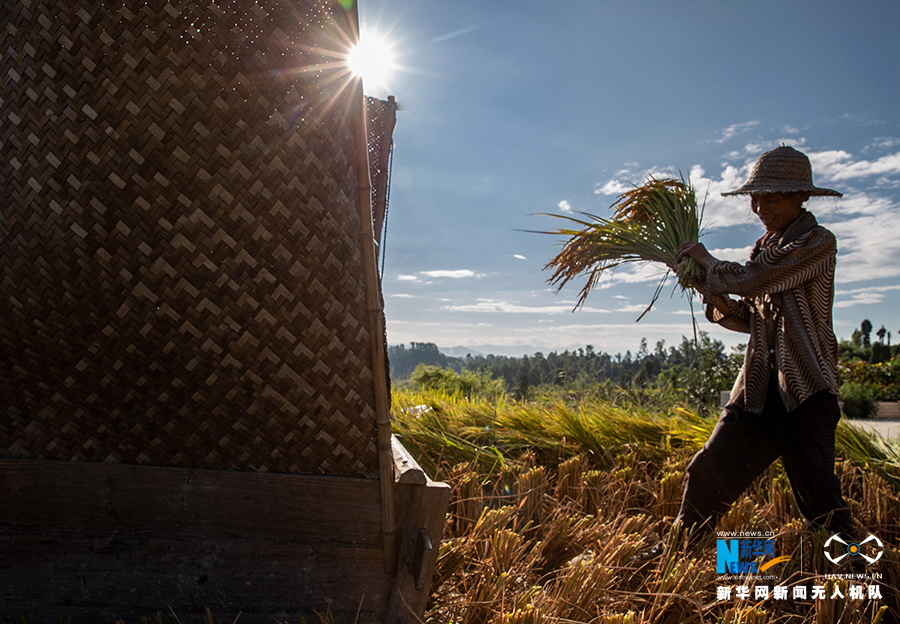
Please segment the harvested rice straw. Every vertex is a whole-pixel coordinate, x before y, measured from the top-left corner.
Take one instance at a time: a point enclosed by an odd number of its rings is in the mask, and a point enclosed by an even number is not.
[[[675,271],[679,284],[684,291],[700,290],[705,278],[705,271],[689,257],[676,267],[678,249],[684,242],[698,241],[701,234],[702,208],[698,208],[694,190],[688,181],[671,178],[657,179],[651,177],[648,182],[621,195],[611,207],[614,212],[612,220],[588,214],[591,222],[562,215],[550,215],[579,224],[581,229],[559,229],[548,233],[570,237],[561,251],[543,268],[555,270],[548,282],[560,289],[571,280],[583,274],[588,276],[575,307],[582,306],[589,292],[598,284],[603,272],[627,263],[644,262],[658,262],[667,266],[668,270],[661,280],[649,305],[637,320],[642,319],[655,302],[669,273]]]

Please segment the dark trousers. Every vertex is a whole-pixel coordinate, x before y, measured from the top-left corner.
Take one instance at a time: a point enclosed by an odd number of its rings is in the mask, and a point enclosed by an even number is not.
[[[855,535],[851,513],[841,494],[840,479],[834,474],[834,433],[840,414],[837,398],[828,392],[818,392],[789,413],[784,406],[773,377],[768,389],[766,403],[762,414],[747,412],[732,404],[727,405],[706,444],[693,458],[688,468],[683,500],[678,519],[686,530],[694,526],[693,541],[714,530],[717,521],[760,473],[780,456],[798,507],[804,517],[815,526],[823,526],[842,535],[846,539]]]

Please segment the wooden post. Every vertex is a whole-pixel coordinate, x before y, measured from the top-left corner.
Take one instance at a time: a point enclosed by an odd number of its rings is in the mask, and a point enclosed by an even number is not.
[[[369,326],[370,346],[374,387],[382,519],[382,529],[384,548],[384,568],[386,573],[395,575],[397,564],[395,495],[394,491],[393,458],[391,448],[391,426],[385,353],[384,316],[376,256],[367,143],[366,118],[366,103],[361,80],[356,79],[354,99],[358,102],[356,129],[358,180],[357,199],[359,207],[361,232],[360,237],[364,265]],[[357,7],[354,3],[351,18],[352,26],[359,32]]]

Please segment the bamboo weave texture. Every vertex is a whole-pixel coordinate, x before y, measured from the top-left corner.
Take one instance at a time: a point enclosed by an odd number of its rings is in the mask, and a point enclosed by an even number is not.
[[[350,38],[348,18],[337,3],[269,0],[197,1],[124,0],[120,2],[4,0],[0,12],[0,185],[0,456],[368,477],[377,474],[374,404],[358,207],[354,117],[364,110],[327,51],[345,49]]]

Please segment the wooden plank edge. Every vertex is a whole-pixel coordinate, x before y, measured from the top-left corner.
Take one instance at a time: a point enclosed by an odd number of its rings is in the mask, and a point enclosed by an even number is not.
[[[430,480],[423,470],[405,448],[396,434],[392,434],[391,443],[394,466],[394,474],[395,482],[414,485],[424,485],[429,484]]]

